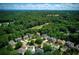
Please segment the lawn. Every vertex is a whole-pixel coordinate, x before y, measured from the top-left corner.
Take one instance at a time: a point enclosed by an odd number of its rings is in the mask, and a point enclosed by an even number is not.
[[[30,29],[40,29],[44,26],[48,25],[50,23],[46,23],[44,24],[39,26],[35,26]]]

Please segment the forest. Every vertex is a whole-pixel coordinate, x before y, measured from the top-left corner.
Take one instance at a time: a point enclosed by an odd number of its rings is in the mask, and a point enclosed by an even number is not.
[[[50,10],[52,11],[46,10],[41,11],[32,10],[34,11],[29,10],[25,11],[25,10],[23,11],[0,11],[0,55],[79,55],[79,11],[68,11],[62,10],[63,11],[58,11]]]

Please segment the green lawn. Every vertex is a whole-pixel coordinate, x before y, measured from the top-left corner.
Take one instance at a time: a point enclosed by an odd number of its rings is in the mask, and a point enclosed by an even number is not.
[[[30,29],[40,29],[44,26],[48,25],[50,23],[46,23],[44,24],[39,26],[35,26]]]

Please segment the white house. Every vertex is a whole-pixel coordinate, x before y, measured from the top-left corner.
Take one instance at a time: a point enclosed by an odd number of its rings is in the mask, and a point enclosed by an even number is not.
[[[29,50],[32,52],[33,55],[35,52],[35,46],[29,46],[28,49]]]
[[[15,47],[16,42],[15,42],[12,40],[10,40],[9,43],[14,49]]]
[[[64,52],[65,51],[69,48],[65,46],[65,47],[60,48],[60,50]]]

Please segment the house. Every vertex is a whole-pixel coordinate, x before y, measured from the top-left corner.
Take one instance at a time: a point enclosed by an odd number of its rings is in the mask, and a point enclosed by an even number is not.
[[[52,40],[50,36],[49,37],[48,35],[47,40],[51,42]]]
[[[4,22],[6,23],[1,23],[4,25],[9,25],[9,22]]]
[[[52,45],[53,48],[57,50],[58,49],[60,48],[60,45]]]
[[[48,14],[47,16],[52,16],[52,14]]]
[[[55,43],[56,42],[56,38],[52,37],[48,37],[48,39],[47,37],[48,41]]]
[[[26,34],[23,38],[24,40],[29,38],[28,34],[27,36]]]
[[[22,38],[20,37],[18,38],[16,38],[15,41],[17,42],[21,42]]]
[[[52,16],[59,16],[59,14],[55,14]]]
[[[65,40],[62,40],[58,39],[57,42],[59,45],[64,45],[65,44]]]
[[[49,14],[46,16],[56,16],[56,17],[60,15],[58,14]]]
[[[56,38],[48,36],[47,38],[48,42],[50,42],[54,43],[58,40]]]
[[[33,55],[35,52],[35,46],[29,46],[28,49],[29,50],[32,52]]]
[[[65,51],[69,48],[65,46],[65,47],[60,48],[60,50],[64,52]]]
[[[28,36],[30,40],[33,36],[34,35],[29,33]]]
[[[47,34],[42,34],[43,39],[47,40],[48,37]]]
[[[17,50],[19,54],[24,55],[26,51],[28,48],[29,47],[25,45],[21,45],[23,46]]]
[[[22,47],[17,50],[19,54],[24,55],[24,54],[26,51],[27,50],[26,47]]]
[[[15,47],[16,42],[13,41],[15,40],[10,40],[9,43],[14,49]]]
[[[74,48],[74,43],[69,41],[67,41],[66,44],[69,48]]]
[[[79,52],[79,44],[75,46],[75,50],[76,48]]]
[[[41,48],[35,48],[35,53],[36,55],[40,55],[44,54],[44,50]]]
[[[79,33],[79,30],[75,31]]]
[[[53,43],[54,43],[58,40],[56,38],[52,37],[51,38]]]
[[[35,34],[38,36],[40,36],[40,33],[38,32]]]
[[[42,37],[46,37],[48,35],[46,34],[42,34]]]
[[[2,25],[0,22],[0,27]]]

